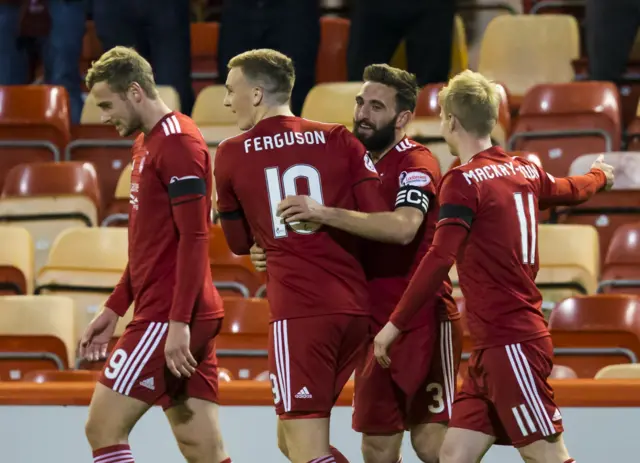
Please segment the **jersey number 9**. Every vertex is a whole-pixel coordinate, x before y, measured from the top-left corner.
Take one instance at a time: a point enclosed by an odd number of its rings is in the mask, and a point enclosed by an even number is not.
[[[276,238],[282,238],[288,236],[287,225],[277,214],[277,209],[280,202],[287,196],[297,195],[296,180],[300,178],[306,180],[308,184],[309,196],[318,203],[324,204],[323,200],[322,189],[320,174],[317,169],[312,166],[304,164],[298,164],[292,166],[285,170],[283,175],[280,178],[279,167],[273,167],[265,169],[266,182],[270,207],[274,236]],[[297,233],[302,234],[309,234],[313,233],[319,229],[321,225],[308,222],[291,222],[287,224]]]

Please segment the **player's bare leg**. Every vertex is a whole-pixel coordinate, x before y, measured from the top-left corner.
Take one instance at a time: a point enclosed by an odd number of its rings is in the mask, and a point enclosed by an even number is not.
[[[395,463],[399,461],[401,456],[401,448],[404,432],[394,434],[382,435],[362,434],[362,454],[365,463]]]
[[[225,451],[219,425],[217,404],[197,398],[188,398],[186,401],[165,411],[181,452],[188,463],[227,463],[231,461]]]
[[[134,426],[150,407],[144,402],[118,393],[97,382],[89,409],[89,414],[85,429],[86,436],[96,458],[108,459],[111,463],[133,462],[128,442],[129,435]]]
[[[537,441],[524,447],[517,449],[526,463],[571,463],[575,461],[570,458],[561,433],[557,435]]]
[[[329,418],[301,418],[299,419],[280,419],[278,422],[278,428],[279,446],[282,451],[283,445],[287,452],[287,456],[292,463],[308,463],[318,458],[330,455],[329,432]],[[280,439],[283,435],[285,443],[280,445]]]
[[[440,451],[444,442],[445,436],[448,428],[446,424],[440,423],[425,423],[411,427],[411,440],[414,451],[420,460],[425,463],[438,463]]]
[[[459,428],[449,428],[446,433],[445,438],[440,453],[440,463],[478,463],[493,444],[495,441],[495,437],[476,431]]]

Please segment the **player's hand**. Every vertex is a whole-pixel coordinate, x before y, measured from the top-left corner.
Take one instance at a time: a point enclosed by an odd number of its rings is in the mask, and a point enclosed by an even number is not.
[[[601,154],[594,162],[591,167],[593,169],[597,169],[603,171],[607,179],[605,190],[609,190],[612,188],[614,181],[614,169],[611,165],[604,163],[604,154]]]
[[[397,339],[401,332],[401,331],[390,322],[388,322],[377,335],[374,339],[374,354],[379,364],[384,368],[389,368],[391,361],[388,355],[388,350],[393,342]]]
[[[190,351],[190,326],[186,323],[175,321],[170,321],[165,346],[165,359],[169,370],[177,377],[190,377],[195,370],[197,363]]]
[[[251,260],[253,264],[257,271],[262,272],[266,271],[267,259],[265,251],[255,243],[250,249],[250,254]]]
[[[98,361],[106,358],[108,345],[114,334],[119,317],[114,311],[106,307],[104,307],[89,324],[85,330],[81,339],[79,350],[80,357],[90,361]]]
[[[295,196],[288,196],[278,204],[277,215],[289,223],[300,221],[311,222],[322,224],[326,208],[322,205],[310,197],[305,195],[299,195]]]

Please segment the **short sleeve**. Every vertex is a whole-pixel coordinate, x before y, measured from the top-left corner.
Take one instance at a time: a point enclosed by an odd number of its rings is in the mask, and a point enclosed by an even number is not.
[[[217,200],[217,209],[222,218],[232,218],[236,215],[241,216],[241,206],[235,193],[233,188],[231,171],[232,169],[229,158],[231,154],[228,149],[226,144],[221,144],[217,150],[214,162],[214,172]]]
[[[436,192],[436,187],[440,177],[440,170],[437,161],[427,150],[415,149],[406,154],[402,159],[398,167],[398,191],[396,197],[395,208],[406,207],[412,207],[420,209],[425,215],[428,211],[430,202],[434,200]]]
[[[207,196],[207,187],[208,165],[207,161],[208,152],[203,149],[199,140],[185,135],[171,135],[164,139],[157,157],[157,172],[162,182],[167,188],[172,205],[178,204],[187,200]]]
[[[332,130],[330,138],[331,142],[330,149],[337,154],[347,158],[352,179],[352,185],[354,186],[365,180],[375,180],[380,181],[378,174],[373,162],[369,156],[366,149],[356,137],[343,126],[338,126]]]
[[[446,174],[442,181],[438,193],[439,198],[440,212],[437,227],[450,224],[463,226],[469,230],[471,226],[478,209],[479,196],[476,184],[468,181],[465,178],[462,171],[455,169]]]

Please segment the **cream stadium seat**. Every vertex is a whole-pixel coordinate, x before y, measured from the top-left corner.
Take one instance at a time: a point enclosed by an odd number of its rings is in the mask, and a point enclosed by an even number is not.
[[[0,300],[0,380],[19,380],[27,371],[49,369],[67,369],[74,359],[73,329],[74,325],[74,304],[72,299],[59,296],[2,296]]]
[[[615,181],[612,188],[614,190],[640,190],[640,152],[635,151],[626,151],[622,152],[610,152],[604,153],[604,162],[614,167],[615,177]],[[581,155],[572,162],[569,169],[568,176],[581,175],[588,173],[594,161],[599,157],[601,153]]]
[[[541,224],[538,228],[539,256],[540,268],[537,278],[536,283],[541,290],[545,303],[552,303],[580,293],[595,294],[597,287],[600,261],[598,235],[595,227],[585,225]]]
[[[603,368],[598,371],[595,376],[595,379],[640,379],[640,364],[621,364],[617,365],[610,365]]]
[[[81,124],[102,124],[100,108],[97,107],[95,100],[91,93],[89,93],[84,103],[81,115]],[[181,105],[179,95],[173,87],[169,86],[158,86],[157,88],[160,96],[170,109],[176,111],[180,111]]]
[[[516,99],[522,98],[527,91],[536,84],[571,82],[575,77],[572,61],[579,58],[580,51],[579,30],[578,23],[574,16],[567,15],[501,15],[494,18],[488,25],[482,39],[479,58],[478,71],[487,77],[503,84],[508,88],[510,95]]]
[[[114,194],[114,196],[108,207],[106,216],[102,222],[101,226],[122,226],[128,224],[128,217],[130,193],[130,184],[132,165],[130,162],[122,171],[119,177]]]
[[[362,86],[362,82],[341,82],[337,83],[325,83],[314,86],[306,97],[302,110],[302,117],[306,119],[320,122],[341,124],[351,130],[353,126],[353,120],[356,94],[358,94]]]
[[[205,140],[209,146],[216,146],[222,141],[227,138],[235,136],[243,132],[237,126],[235,116],[230,109],[225,107],[223,103],[226,91],[224,85],[212,85],[204,88],[198,95],[194,104],[192,115],[193,120],[198,126]]]
[[[33,294],[34,272],[34,247],[32,238],[28,230],[24,228],[16,226],[0,226],[0,294]]]
[[[36,283],[36,293],[64,295],[73,299],[76,306],[75,325],[75,335],[78,340],[85,327],[100,309],[104,302],[118,282],[127,264],[128,258],[128,229],[115,228],[78,228],[65,231],[55,241],[47,262],[38,275]]]

